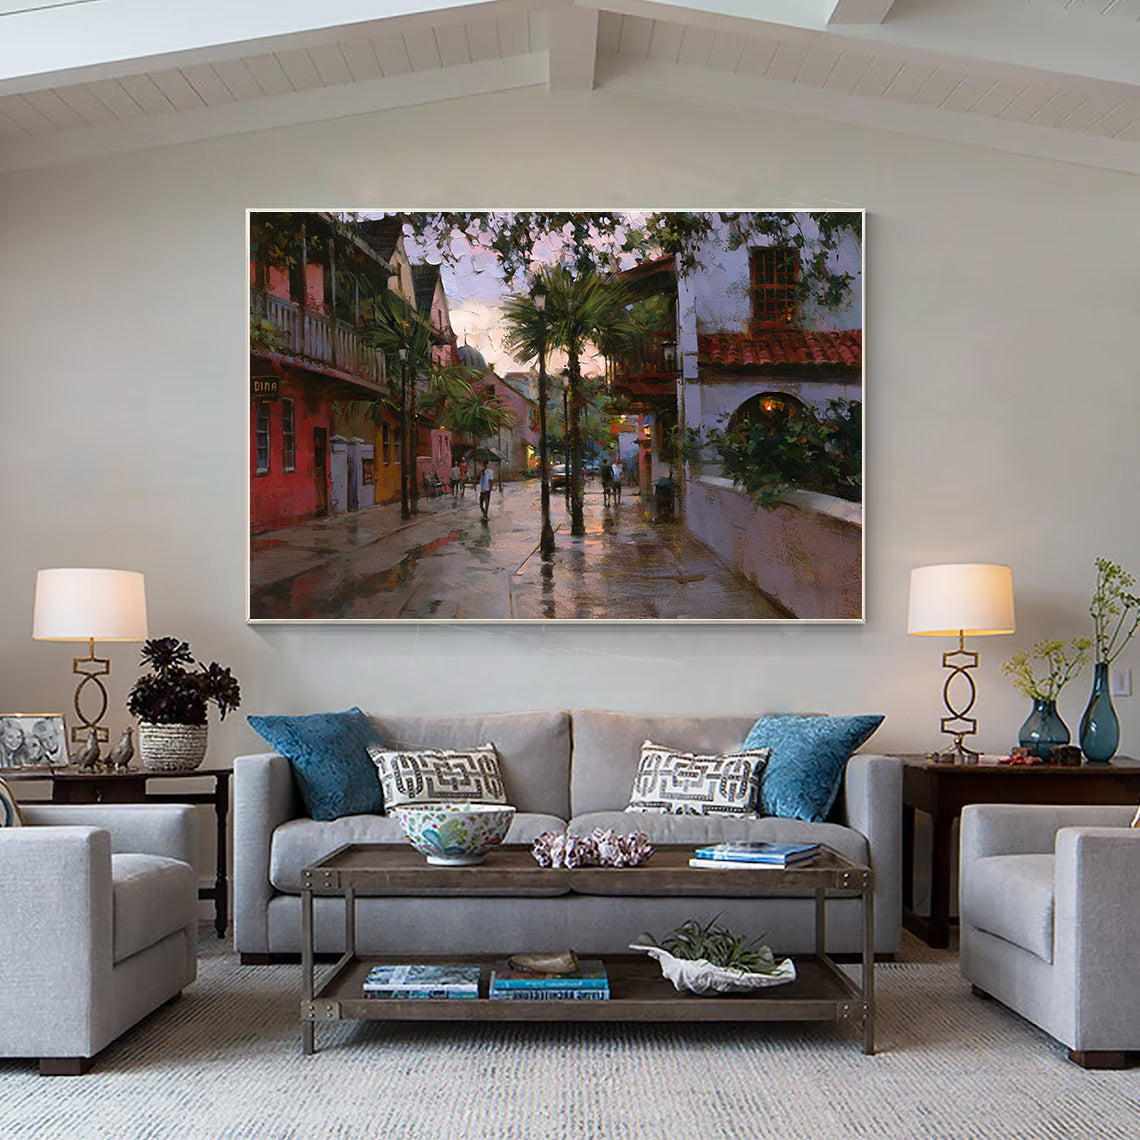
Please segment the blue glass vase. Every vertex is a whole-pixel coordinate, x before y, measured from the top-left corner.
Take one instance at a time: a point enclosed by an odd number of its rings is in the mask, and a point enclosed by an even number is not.
[[[1119,722],[1111,700],[1109,681],[1109,667],[1107,662],[1097,662],[1094,667],[1094,677],[1091,695],[1080,723],[1080,745],[1087,761],[1094,763],[1107,763],[1115,753],[1119,744]]]
[[[1070,740],[1070,732],[1057,711],[1055,699],[1034,698],[1032,711],[1019,730],[1018,742],[1021,747],[1029,749],[1033,755],[1045,761],[1050,761],[1050,750],[1055,746],[1067,744]]]

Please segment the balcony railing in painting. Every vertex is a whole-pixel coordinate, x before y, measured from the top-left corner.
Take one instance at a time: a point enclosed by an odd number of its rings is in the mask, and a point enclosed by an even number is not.
[[[606,377],[609,382],[644,380],[674,381],[676,375],[674,365],[668,361],[664,345],[676,339],[665,333],[643,335],[632,348],[607,360]]]
[[[365,344],[351,324],[339,319],[335,321],[311,310],[303,310],[296,303],[266,292],[254,292],[253,309],[255,317],[269,321],[277,329],[282,351],[287,354],[316,360],[346,372],[356,373],[378,383],[385,379],[384,356],[374,348]]]

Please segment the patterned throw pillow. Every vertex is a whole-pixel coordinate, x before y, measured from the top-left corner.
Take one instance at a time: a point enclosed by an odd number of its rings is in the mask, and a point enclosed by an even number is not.
[[[761,748],[720,755],[683,752],[645,740],[642,748],[638,770],[626,812],[653,812],[680,814],[755,817],[761,774],[769,756],[769,749]]]
[[[507,803],[497,755],[493,744],[488,742],[478,747],[465,750],[390,750],[377,745],[367,750],[377,770],[386,812],[394,807],[412,803],[441,802]]]
[[[4,780],[0,778],[0,829],[5,828],[19,827],[23,825],[23,821],[19,807],[10,789]]]
[[[775,715],[760,717],[745,739],[743,748],[769,747],[772,756],[763,775],[757,803],[761,814],[817,822],[825,821],[837,796],[850,755],[871,736],[885,718],[880,715],[836,717],[824,716]]]
[[[247,716],[248,723],[280,754],[289,760],[300,795],[312,819],[327,821],[354,814],[380,814],[383,809],[382,795],[366,751],[367,745],[380,743],[380,737],[365,714],[357,706],[343,712],[294,716]]]

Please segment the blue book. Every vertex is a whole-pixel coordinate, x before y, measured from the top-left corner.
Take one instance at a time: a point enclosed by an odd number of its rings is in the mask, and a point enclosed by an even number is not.
[[[763,841],[747,842],[727,842],[695,849],[692,862],[724,862],[784,866],[809,859],[820,850],[819,843],[782,843]]]
[[[491,990],[558,990],[581,989],[605,989],[608,985],[606,970],[601,960],[582,959],[578,971],[566,974],[539,973],[514,969],[505,961],[496,963],[491,976]]]
[[[609,987],[530,989],[506,989],[492,987],[489,993],[490,1000],[607,1000],[611,997]]]

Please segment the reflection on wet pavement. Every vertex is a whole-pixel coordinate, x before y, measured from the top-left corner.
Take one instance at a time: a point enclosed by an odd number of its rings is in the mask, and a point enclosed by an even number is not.
[[[783,617],[761,594],[678,523],[653,521],[630,488],[620,504],[604,505],[599,487],[586,489],[586,536],[571,537],[562,500],[551,502],[557,549],[548,561],[538,554],[539,513],[537,480],[509,485],[493,497],[489,520],[480,519],[475,501],[436,502],[411,520],[401,521],[392,508],[372,508],[367,519],[323,520],[255,537],[251,543],[251,617],[265,619],[523,619],[750,619]]]

